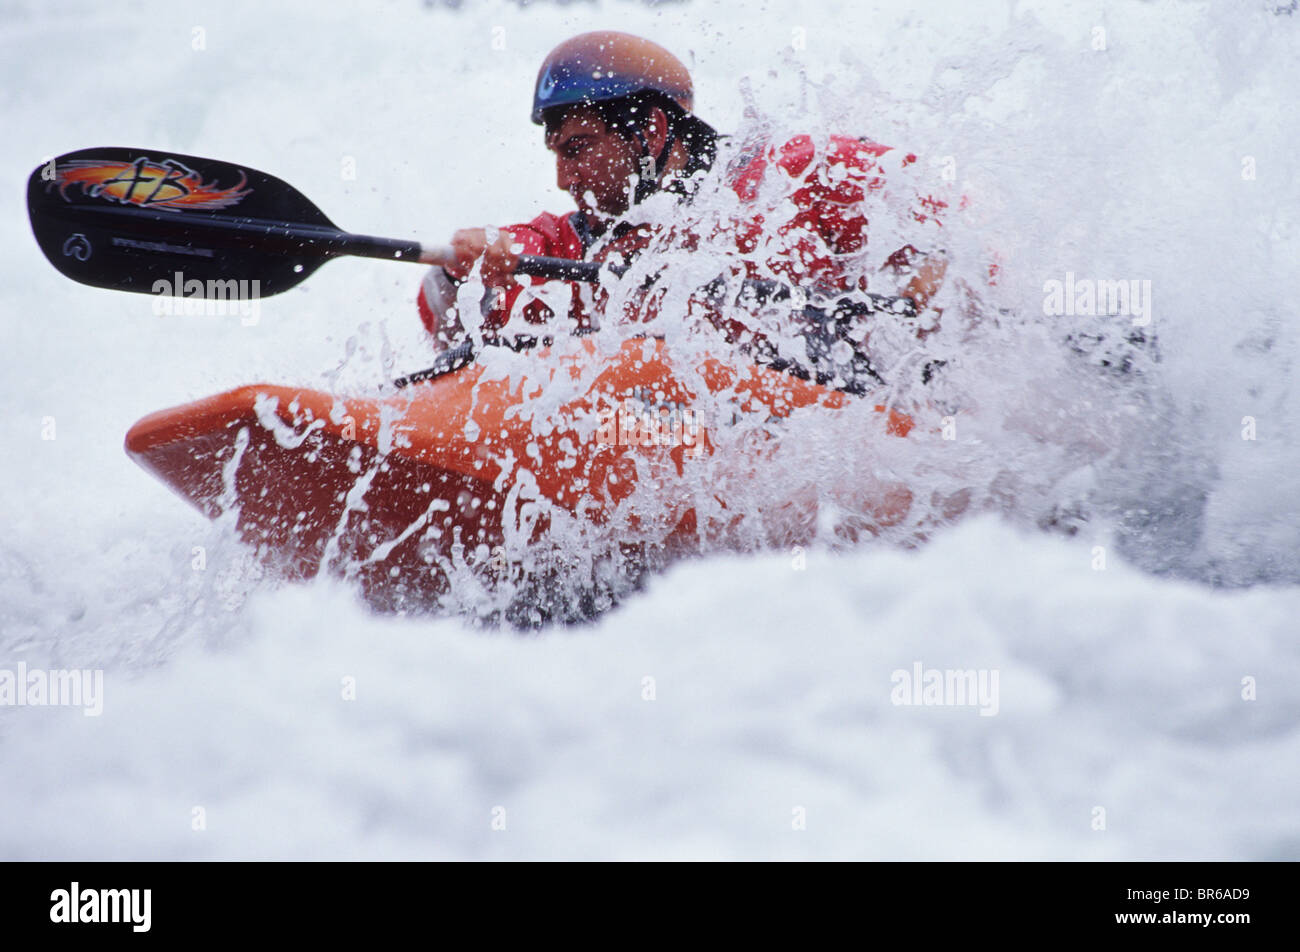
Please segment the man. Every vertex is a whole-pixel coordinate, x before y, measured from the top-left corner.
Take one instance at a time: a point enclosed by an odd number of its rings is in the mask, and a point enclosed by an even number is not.
[[[579,210],[563,217],[545,213],[530,222],[501,229],[470,228],[457,231],[452,240],[456,263],[428,274],[418,303],[423,322],[445,347],[464,332],[454,307],[456,287],[481,259],[481,278],[493,297],[483,316],[482,332],[491,336],[509,321],[542,325],[552,318],[552,309],[536,299],[517,306],[523,286],[513,278],[519,254],[604,261],[620,255],[625,261],[664,235],[665,229],[628,221],[629,212],[656,192],[667,191],[689,204],[716,161],[719,135],[693,113],[693,90],[688,70],[674,55],[650,41],[618,32],[602,31],[575,36],[552,51],[540,67],[531,118],[546,129],[546,144],[556,157],[557,185],[572,196]],[[878,161],[889,148],[850,137],[833,136],[821,155],[810,137],[800,135],[779,148],[762,145],[743,151],[727,167],[724,184],[749,212],[715,225],[745,263],[746,274],[822,294],[865,292],[865,278],[845,265],[866,248],[868,225],[862,206],[867,193],[884,187],[883,170]],[[923,309],[943,276],[941,260],[920,261],[910,245],[890,256],[889,266],[898,273],[915,272],[903,295]],[[732,340],[752,348],[763,335],[707,307],[709,319]],[[573,287],[568,316],[580,327],[589,326],[601,300],[585,300],[581,288]],[[775,182],[784,208],[795,210],[784,218],[759,202],[770,174],[784,176]],[[922,198],[912,213],[918,222],[932,221],[944,203]],[[686,231],[672,236],[674,248],[693,249],[701,236]],[[630,315],[629,319],[646,320],[646,309],[638,305]]]

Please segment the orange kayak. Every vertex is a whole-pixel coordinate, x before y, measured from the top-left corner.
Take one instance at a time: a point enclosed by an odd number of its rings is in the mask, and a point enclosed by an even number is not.
[[[341,396],[292,386],[252,385],[149,415],[130,428],[124,444],[130,457],[211,518],[233,515],[239,535],[271,572],[290,579],[312,578],[324,568],[360,581],[371,603],[390,609],[434,603],[460,575],[488,584],[527,562],[527,554],[548,542],[571,547],[587,531],[654,545],[671,559],[717,542],[745,513],[698,521],[691,493],[675,491],[707,462],[717,467],[718,425],[731,426],[738,420],[776,421],[806,407],[835,410],[857,398],[769,369],[702,358],[685,373],[675,372],[662,341],[639,338],[603,355],[590,340],[551,361],[543,350],[521,370],[488,369],[482,361],[395,393],[366,397]],[[728,407],[728,419],[710,429],[695,412],[702,396]],[[904,437],[913,425],[907,416],[891,410],[883,423],[888,434]],[[728,472],[746,479],[758,461],[737,457]],[[906,511],[911,497],[890,504]],[[640,504],[653,491],[657,505]]]

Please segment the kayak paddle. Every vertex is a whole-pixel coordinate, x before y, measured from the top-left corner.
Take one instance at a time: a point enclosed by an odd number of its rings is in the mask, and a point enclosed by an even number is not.
[[[279,178],[245,166],[160,150],[106,147],[78,150],[47,161],[30,175],[27,194],[29,217],[37,241],[48,260],[65,276],[89,286],[143,293],[167,293],[189,297],[230,294],[230,281],[257,282],[255,296],[267,297],[296,286],[329,259],[346,255],[439,265],[455,260],[450,247],[343,232],[303,194]],[[599,281],[601,264],[523,255],[516,270],[522,274],[561,280]],[[185,287],[172,288],[179,274]]]

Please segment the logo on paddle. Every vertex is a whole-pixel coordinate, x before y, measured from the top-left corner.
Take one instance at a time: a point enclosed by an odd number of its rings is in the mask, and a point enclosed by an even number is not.
[[[113,202],[151,208],[212,210],[232,206],[241,201],[252,190],[245,188],[248,180],[242,174],[239,182],[227,188],[220,188],[214,183],[206,183],[198,173],[174,159],[154,160],[142,156],[130,162],[101,160],[75,160],[58,164],[55,184],[64,200],[70,201],[68,189],[79,186],[84,195]]]
[[[83,262],[88,260],[92,252],[92,247],[86,236],[81,233],[75,233],[66,240],[62,247],[62,252],[65,257],[71,257],[78,261]]]

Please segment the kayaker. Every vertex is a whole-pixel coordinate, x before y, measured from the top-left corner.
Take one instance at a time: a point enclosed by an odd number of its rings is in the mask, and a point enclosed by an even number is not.
[[[536,298],[516,307],[523,287],[512,274],[520,254],[602,261],[634,254],[662,235],[663,230],[627,222],[628,210],[659,190],[668,190],[690,203],[717,160],[720,136],[695,114],[692,82],[686,66],[667,50],[645,39],[618,32],[602,31],[579,35],[561,44],[542,62],[535,88],[531,121],[545,127],[546,144],[556,157],[557,185],[572,196],[579,209],[567,215],[543,213],[530,222],[497,229],[465,228],[451,238],[458,260],[453,267],[430,269],[419,294],[419,310],[425,326],[447,347],[464,332],[455,310],[456,286],[481,258],[483,284],[496,293],[484,315],[483,330],[490,334],[512,318],[538,325],[551,319],[552,309]],[[731,189],[745,207],[754,207],[771,167],[800,184],[786,198],[794,213],[782,222],[773,208],[755,208],[745,219],[729,222],[737,252],[751,257],[765,236],[779,235],[775,253],[765,248],[764,269],[748,259],[746,269],[824,293],[865,290],[865,278],[844,265],[866,247],[868,226],[862,204],[867,193],[884,187],[884,171],[879,160],[890,148],[857,138],[835,135],[821,152],[806,134],[778,146],[761,144],[735,150],[719,186]],[[887,263],[896,273],[915,272],[903,292],[923,308],[943,277],[940,259],[924,260],[910,244],[894,253]],[[568,314],[580,327],[590,323],[594,300],[584,300],[584,289],[574,285]],[[918,222],[934,222],[943,202],[921,197],[911,211]],[[715,320],[732,339],[754,339],[735,319]],[[687,226],[671,240],[689,249],[697,238]],[[910,155],[900,158],[904,166],[916,160]]]

